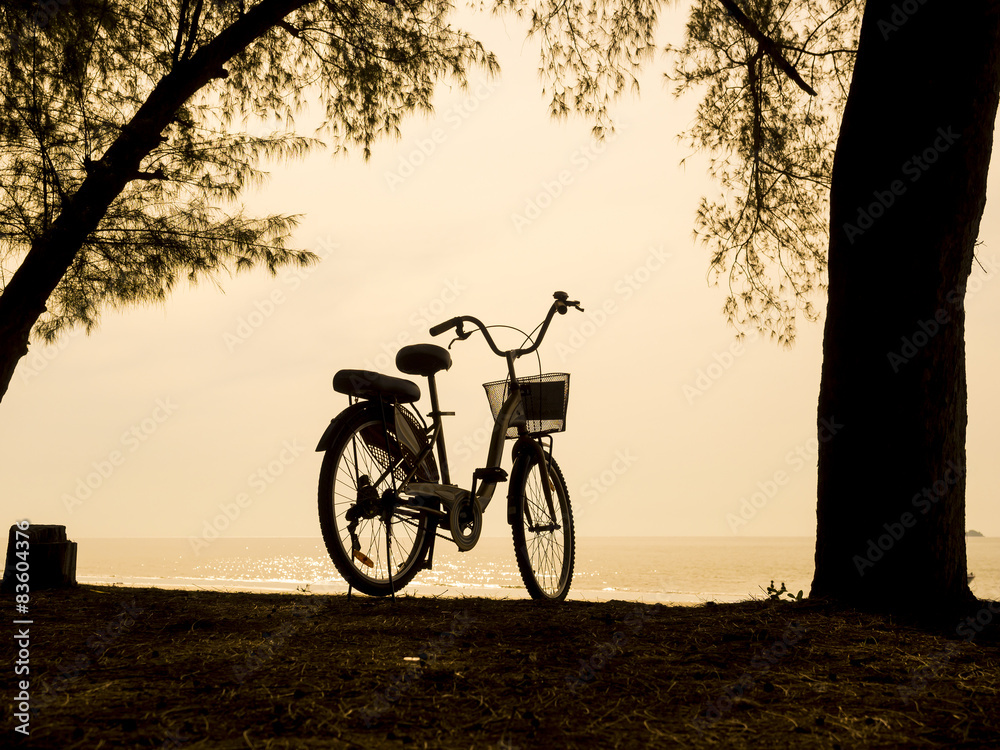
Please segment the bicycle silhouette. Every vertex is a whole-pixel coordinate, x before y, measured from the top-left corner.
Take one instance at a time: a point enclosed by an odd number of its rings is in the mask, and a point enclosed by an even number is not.
[[[324,542],[336,568],[352,587],[372,596],[394,595],[422,569],[431,569],[435,538],[452,540],[461,552],[474,548],[480,537],[483,516],[499,483],[508,482],[508,474],[501,466],[506,439],[513,439],[506,517],[511,525],[516,559],[524,585],[533,598],[562,601],[571,586],[574,561],[574,531],[568,491],[561,470],[552,455],[552,433],[564,431],[570,379],[564,372],[517,378],[515,360],[537,351],[555,314],[582,308],[564,292],[555,292],[555,300],[528,347],[501,351],[485,325],[473,316],[458,316],[429,329],[434,337],[454,328],[456,343],[480,331],[493,352],[507,361],[508,378],[484,384],[495,422],[484,467],[474,470],[470,490],[451,484],[442,419],[455,413],[440,410],[435,375],[451,367],[450,351],[430,343],[405,346],[397,353],[396,366],[403,373],[427,377],[431,409],[429,425],[411,405],[420,399],[420,387],[410,380],[364,370],[339,370],[333,378],[334,390],[349,396],[349,406],[330,422],[316,450],[325,452],[319,480],[319,519]],[[476,327],[466,332],[466,322]]]

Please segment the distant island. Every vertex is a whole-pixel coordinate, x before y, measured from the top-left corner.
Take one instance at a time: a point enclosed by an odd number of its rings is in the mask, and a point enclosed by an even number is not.
[[[984,535],[980,532],[976,530],[971,530],[971,529],[967,531],[966,536],[969,537],[984,537]]]

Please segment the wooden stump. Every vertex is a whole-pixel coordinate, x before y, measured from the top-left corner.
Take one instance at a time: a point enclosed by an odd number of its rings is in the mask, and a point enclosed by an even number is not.
[[[10,526],[5,568],[2,583],[2,593],[15,592],[15,584],[21,582],[16,575],[27,567],[29,591],[76,586],[77,543],[67,540],[65,525],[30,525],[27,532],[29,545],[26,550],[23,544],[19,548],[15,542],[19,539],[24,542],[24,537],[17,534],[18,526]],[[29,553],[18,557],[18,551]]]

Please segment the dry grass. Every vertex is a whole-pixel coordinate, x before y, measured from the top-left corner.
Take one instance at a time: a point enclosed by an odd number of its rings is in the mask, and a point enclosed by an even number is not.
[[[1000,733],[1000,651],[994,629],[967,641],[942,634],[820,604],[756,602],[692,607],[651,606],[625,602],[545,604],[526,601],[400,597],[396,602],[359,597],[228,593],[82,586],[72,590],[32,595],[31,692],[34,710],[29,746],[71,748],[354,748],[705,747],[996,747]],[[16,694],[10,665],[1,679],[5,698]]]

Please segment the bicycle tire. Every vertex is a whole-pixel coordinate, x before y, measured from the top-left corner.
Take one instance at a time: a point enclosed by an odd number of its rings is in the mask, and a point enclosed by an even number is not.
[[[392,544],[391,561],[386,553],[386,525],[380,514],[370,515],[376,509],[374,504],[359,518],[352,538],[348,510],[356,507],[356,513],[364,508],[358,490],[366,476],[377,498],[400,481],[413,465],[413,454],[397,439],[392,405],[369,401],[353,405],[336,417],[334,436],[322,462],[318,494],[320,527],[327,550],[337,570],[352,587],[371,596],[386,596],[404,587],[421,569],[436,526],[428,514],[394,511],[389,521]],[[388,469],[390,457],[404,459],[402,466],[379,482],[378,477]]]
[[[568,491],[561,471],[554,459],[548,457],[550,484],[556,518],[552,519],[541,484],[543,471],[536,451],[525,451],[516,460],[512,471],[509,500],[515,504],[517,512],[512,531],[516,559],[523,583],[533,599],[553,601],[564,601],[571,585],[575,556],[575,539],[573,521]]]

